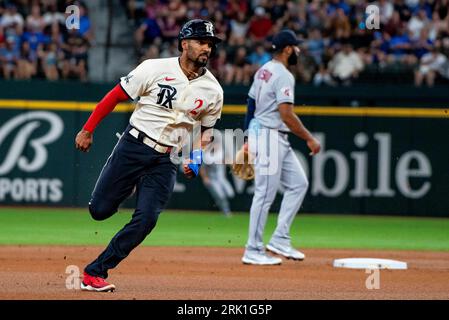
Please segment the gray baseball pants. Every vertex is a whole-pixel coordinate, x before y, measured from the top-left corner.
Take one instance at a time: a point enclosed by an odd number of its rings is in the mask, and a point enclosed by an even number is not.
[[[274,130],[270,130],[269,137],[259,137],[257,140],[257,151],[255,165],[255,190],[250,212],[249,234],[246,246],[247,251],[264,251],[263,235],[269,211],[280,185],[282,185],[284,192],[278,217],[276,228],[271,238],[270,243],[277,243],[284,246],[291,246],[290,229],[295,216],[299,209],[303,201],[308,188],[308,179],[303,169],[288,140],[288,135]],[[265,161],[261,158],[265,156]]]

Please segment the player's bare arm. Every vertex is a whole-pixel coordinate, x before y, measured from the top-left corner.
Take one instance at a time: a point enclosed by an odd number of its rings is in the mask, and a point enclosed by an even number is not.
[[[282,103],[278,105],[279,112],[283,121],[292,132],[293,133],[307,142],[307,147],[311,150],[310,155],[314,155],[318,153],[321,147],[319,142],[308,130],[303,124],[299,118],[294,112],[293,104],[289,103]]]

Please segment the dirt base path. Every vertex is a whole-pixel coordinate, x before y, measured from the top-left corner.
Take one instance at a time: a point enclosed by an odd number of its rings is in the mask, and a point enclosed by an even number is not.
[[[104,247],[32,246],[0,246],[0,299],[152,299],[176,300],[199,299],[215,300],[219,299],[240,300],[287,299],[291,300],[302,299],[449,299],[449,252],[378,251],[332,250],[312,249],[304,250],[307,258],[301,262],[287,260],[280,266],[244,266],[240,261],[243,249],[228,248],[148,247],[139,247],[115,269],[110,271],[109,281],[115,284],[118,289],[113,293],[94,293],[66,288],[66,279],[71,275],[66,272],[68,266],[77,266],[81,269],[101,252]],[[380,289],[367,290],[365,283],[369,275],[363,270],[332,268],[334,258],[362,257],[395,259],[408,262],[409,270],[380,270]],[[70,285],[76,285],[80,282],[76,279]]]

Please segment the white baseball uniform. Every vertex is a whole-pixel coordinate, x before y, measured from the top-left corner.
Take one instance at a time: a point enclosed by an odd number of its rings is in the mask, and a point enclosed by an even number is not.
[[[126,93],[134,100],[140,96],[130,120],[130,125],[143,132],[148,136],[162,144],[180,148],[188,133],[192,131],[193,126],[197,120],[205,127],[213,127],[220,117],[223,104],[223,90],[219,83],[208,69],[204,75],[190,81],[183,72],[181,68],[177,57],[160,59],[149,59],[144,61],[126,76],[121,78],[120,84]]]
[[[280,103],[294,103],[294,93],[295,81],[294,77],[283,64],[275,60],[271,60],[260,68],[255,75],[248,95],[255,100],[256,108],[252,122],[256,121],[261,130],[270,130],[270,134],[276,137],[274,146],[273,141],[258,134],[257,151],[255,165],[255,191],[250,211],[249,237],[246,246],[246,252],[264,252],[263,235],[269,210],[275,198],[280,183],[285,189],[277,222],[277,227],[271,238],[270,243],[285,246],[291,246],[290,228],[294,218],[302,203],[308,187],[308,181],[304,171],[288,140],[289,129],[282,120],[278,108]],[[269,162],[268,166],[275,169],[273,173],[268,174],[259,158],[264,155],[268,155]],[[270,149],[276,150],[277,154],[270,153]]]

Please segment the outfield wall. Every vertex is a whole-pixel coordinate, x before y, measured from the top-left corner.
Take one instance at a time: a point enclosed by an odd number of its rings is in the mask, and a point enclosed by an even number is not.
[[[310,188],[301,210],[305,212],[324,213],[377,214],[430,216],[449,216],[449,151],[447,139],[449,135],[449,117],[447,109],[440,107],[427,108],[381,107],[357,107],[304,106],[295,108],[304,123],[322,141],[323,151],[313,158],[309,157],[305,144],[295,137],[289,138],[301,161],[310,180]],[[87,206],[90,194],[101,169],[117,140],[116,133],[125,129],[132,108],[132,104],[121,104],[96,130],[93,149],[85,155],[74,148],[74,137],[95,106],[95,102],[79,102],[51,99],[18,100],[11,92],[0,91],[0,205],[13,205]],[[216,210],[212,200],[199,179],[187,180],[179,172],[174,194],[169,204],[169,208]],[[230,201],[233,211],[249,211],[253,185],[233,177],[228,171],[228,178],[237,196]],[[217,127],[221,130],[240,127],[243,121],[245,108],[242,104],[227,104],[224,109],[222,120]],[[281,202],[278,195],[272,209],[277,210]],[[89,101],[89,97],[80,95],[80,100]],[[236,101],[231,97],[225,96],[225,101]],[[124,204],[132,206],[132,198]],[[58,97],[62,95],[59,91],[53,93]],[[47,90],[48,96],[53,96],[52,91]]]

